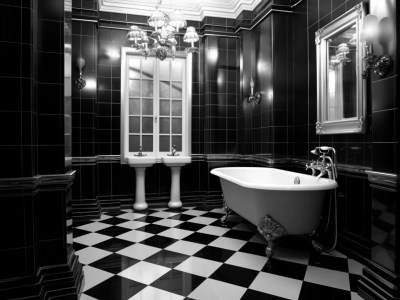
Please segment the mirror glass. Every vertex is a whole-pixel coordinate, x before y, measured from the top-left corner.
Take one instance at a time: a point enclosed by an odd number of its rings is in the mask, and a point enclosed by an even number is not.
[[[318,111],[316,129],[317,134],[363,133],[365,126],[364,122],[365,106],[365,83],[361,75],[363,64],[364,48],[360,40],[360,31],[362,27],[363,10],[360,4],[334,21],[330,23],[316,32],[317,59],[318,73]]]

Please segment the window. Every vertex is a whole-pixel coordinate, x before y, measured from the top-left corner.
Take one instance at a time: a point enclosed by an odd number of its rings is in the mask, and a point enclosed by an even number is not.
[[[174,59],[168,58],[162,61],[153,57],[144,57],[130,48],[122,48],[121,85],[121,159],[138,153],[141,147],[142,152],[150,156],[160,157],[170,153],[173,145],[177,152],[183,155],[190,155],[190,140],[191,80],[191,55],[177,55]]]

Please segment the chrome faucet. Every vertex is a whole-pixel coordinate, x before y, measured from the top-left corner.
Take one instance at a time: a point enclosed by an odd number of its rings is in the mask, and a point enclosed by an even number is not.
[[[134,154],[134,156],[146,156],[146,154],[143,154],[142,151],[142,146],[139,146],[139,150],[138,154]]]
[[[171,154],[166,154],[169,156],[179,156],[178,152],[177,154],[176,151],[175,145],[173,145],[171,150]]]
[[[336,152],[334,148],[325,146],[317,147],[310,152],[316,155],[320,155],[318,159],[315,162],[314,160],[306,164],[306,170],[311,169],[312,171],[312,176],[316,176],[316,171],[320,172],[317,177],[318,179],[327,174],[329,179],[337,180],[336,157]],[[333,159],[327,155],[329,152],[333,152]]]

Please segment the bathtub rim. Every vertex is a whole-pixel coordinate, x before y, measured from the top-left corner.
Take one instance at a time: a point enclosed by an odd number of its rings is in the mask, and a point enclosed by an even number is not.
[[[299,176],[301,182],[302,177],[315,177],[310,175],[289,171],[284,170],[276,168],[262,167],[219,167],[211,170],[210,173],[214,175],[236,184],[243,187],[248,188],[264,190],[289,191],[310,191],[329,190],[334,189],[338,187],[338,183],[334,180],[326,178],[322,178],[318,179],[319,184],[296,184],[288,185],[266,184],[258,184],[247,181],[240,180],[233,176],[232,176],[220,171],[226,170],[239,169],[271,169],[283,173],[291,173],[291,176]]]

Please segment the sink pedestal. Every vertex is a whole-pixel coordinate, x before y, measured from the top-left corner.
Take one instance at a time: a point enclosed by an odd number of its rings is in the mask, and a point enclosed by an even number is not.
[[[145,196],[145,175],[146,167],[135,167],[136,179],[136,188],[135,197],[134,210],[146,210],[148,207]]]
[[[178,208],[182,207],[182,203],[180,199],[180,176],[181,166],[171,166],[171,183],[170,200],[168,203],[169,208]]]

